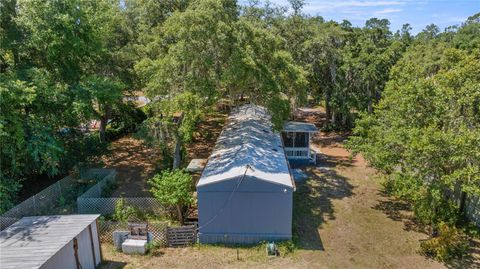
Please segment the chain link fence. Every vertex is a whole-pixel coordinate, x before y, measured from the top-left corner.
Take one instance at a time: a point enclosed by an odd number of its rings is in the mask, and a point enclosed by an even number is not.
[[[470,196],[467,198],[466,205],[466,215],[468,219],[474,223],[478,227],[480,227],[480,200],[479,196]]]
[[[105,178],[116,174],[115,170],[111,169],[88,169],[80,171],[79,175],[75,176],[71,175],[65,177],[17,205],[0,216],[0,231],[14,223],[23,217],[41,215],[50,215],[69,214],[76,213],[77,209],[76,202],[76,198],[93,185]]]
[[[171,208],[162,204],[154,198],[150,197],[108,197],[116,184],[116,173],[105,177],[82,195],[77,198],[77,210],[79,214],[93,214],[110,215],[114,213],[116,204],[121,200],[126,206],[130,206],[143,213],[148,213],[160,216],[169,215],[171,211]]]
[[[111,197],[107,198],[101,197],[91,197],[87,198],[84,197],[77,199],[78,214],[93,214],[110,215],[114,213],[116,204],[122,199],[125,206],[130,206],[143,213],[155,214],[159,216],[170,215],[171,209],[165,206],[159,202],[155,198],[145,197]]]

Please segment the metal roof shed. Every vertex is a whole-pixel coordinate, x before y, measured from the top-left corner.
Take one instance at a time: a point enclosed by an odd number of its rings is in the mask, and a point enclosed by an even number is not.
[[[284,240],[291,239],[293,194],[295,187],[286,158],[279,133],[273,131],[270,117],[264,107],[252,105],[245,105],[234,110],[230,116],[220,136],[197,185],[199,224],[199,239],[201,243],[234,243],[238,244],[255,243],[264,240]]]
[[[81,268],[85,269],[94,268],[100,264],[102,259],[96,219],[100,216],[98,215],[61,215],[57,216],[45,216],[25,217],[4,230],[0,232],[0,268],[4,269],[11,268],[39,268],[46,269],[50,268],[75,269]]]

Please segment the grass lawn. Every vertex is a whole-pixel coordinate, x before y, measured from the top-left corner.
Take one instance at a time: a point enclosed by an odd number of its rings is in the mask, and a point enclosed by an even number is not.
[[[305,268],[307,267],[326,268],[442,268],[441,264],[429,260],[418,254],[419,241],[427,236],[406,225],[410,220],[406,211],[396,213],[397,219],[393,219],[388,208],[383,207],[391,201],[379,193],[379,184],[373,177],[373,171],[365,167],[363,160],[359,157],[349,161],[348,153],[339,145],[321,149],[329,159],[321,162],[319,167],[307,169],[312,177],[304,183],[297,185],[294,206],[294,233],[298,248],[293,252],[278,258],[269,258],[265,256],[265,250],[261,247],[250,247],[238,248],[239,259],[237,259],[237,248],[216,246],[196,246],[184,248],[161,248],[146,256],[131,256],[116,252],[111,245],[103,245],[104,260],[110,261],[102,268],[149,268],[154,267],[177,268],[241,268],[264,267]]]
[[[315,148],[323,153],[317,166],[306,169],[310,177],[305,183],[298,184],[294,197],[294,224],[293,228],[297,249],[292,253],[281,252],[281,257],[271,258],[266,257],[264,247],[248,247],[196,246],[184,248],[161,248],[146,256],[131,256],[116,252],[111,245],[103,245],[104,268],[271,268],[435,268],[460,268],[480,266],[478,257],[463,264],[444,265],[426,258],[418,253],[420,241],[428,237],[414,221],[411,213],[404,204],[382,195],[380,182],[375,176],[375,171],[367,167],[361,155],[351,159],[341,144],[342,136],[331,134],[318,134],[313,140]]]

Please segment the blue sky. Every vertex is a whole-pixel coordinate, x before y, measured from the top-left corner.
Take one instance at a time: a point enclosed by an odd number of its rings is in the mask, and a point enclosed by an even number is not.
[[[441,30],[448,26],[458,24],[466,20],[466,18],[476,13],[480,12],[480,0],[347,0],[343,1],[339,0],[305,0],[306,4],[303,11],[311,15],[319,15],[329,20],[341,21],[346,18],[356,26],[363,26],[366,20],[371,17],[386,18],[390,20],[392,30],[394,31],[400,28],[405,23],[410,23],[413,29],[412,33],[418,33],[427,25],[433,23],[439,26]],[[273,3],[288,6],[288,0],[269,0]]]

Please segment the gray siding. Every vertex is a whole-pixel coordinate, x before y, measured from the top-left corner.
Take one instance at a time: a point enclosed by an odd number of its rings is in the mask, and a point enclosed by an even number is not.
[[[93,269],[100,264],[101,260],[97,231],[96,223],[95,222],[91,224],[92,226],[92,235],[94,244],[95,252],[96,264],[94,264],[91,246],[90,233],[89,235],[88,227],[81,232],[78,236],[76,236],[78,244],[78,255],[79,259],[82,269]],[[45,263],[40,267],[43,269],[52,269],[59,268],[72,269],[76,269],[76,263],[74,254],[73,243],[73,239]]]
[[[284,240],[291,239],[292,231],[292,217],[293,189],[282,185],[260,181],[250,177],[246,177],[232,196],[232,190],[237,183],[236,180],[225,181],[220,184],[215,184],[207,185],[198,190],[199,230],[199,239],[201,243],[236,243],[240,244],[251,243],[257,243],[263,240]]]

